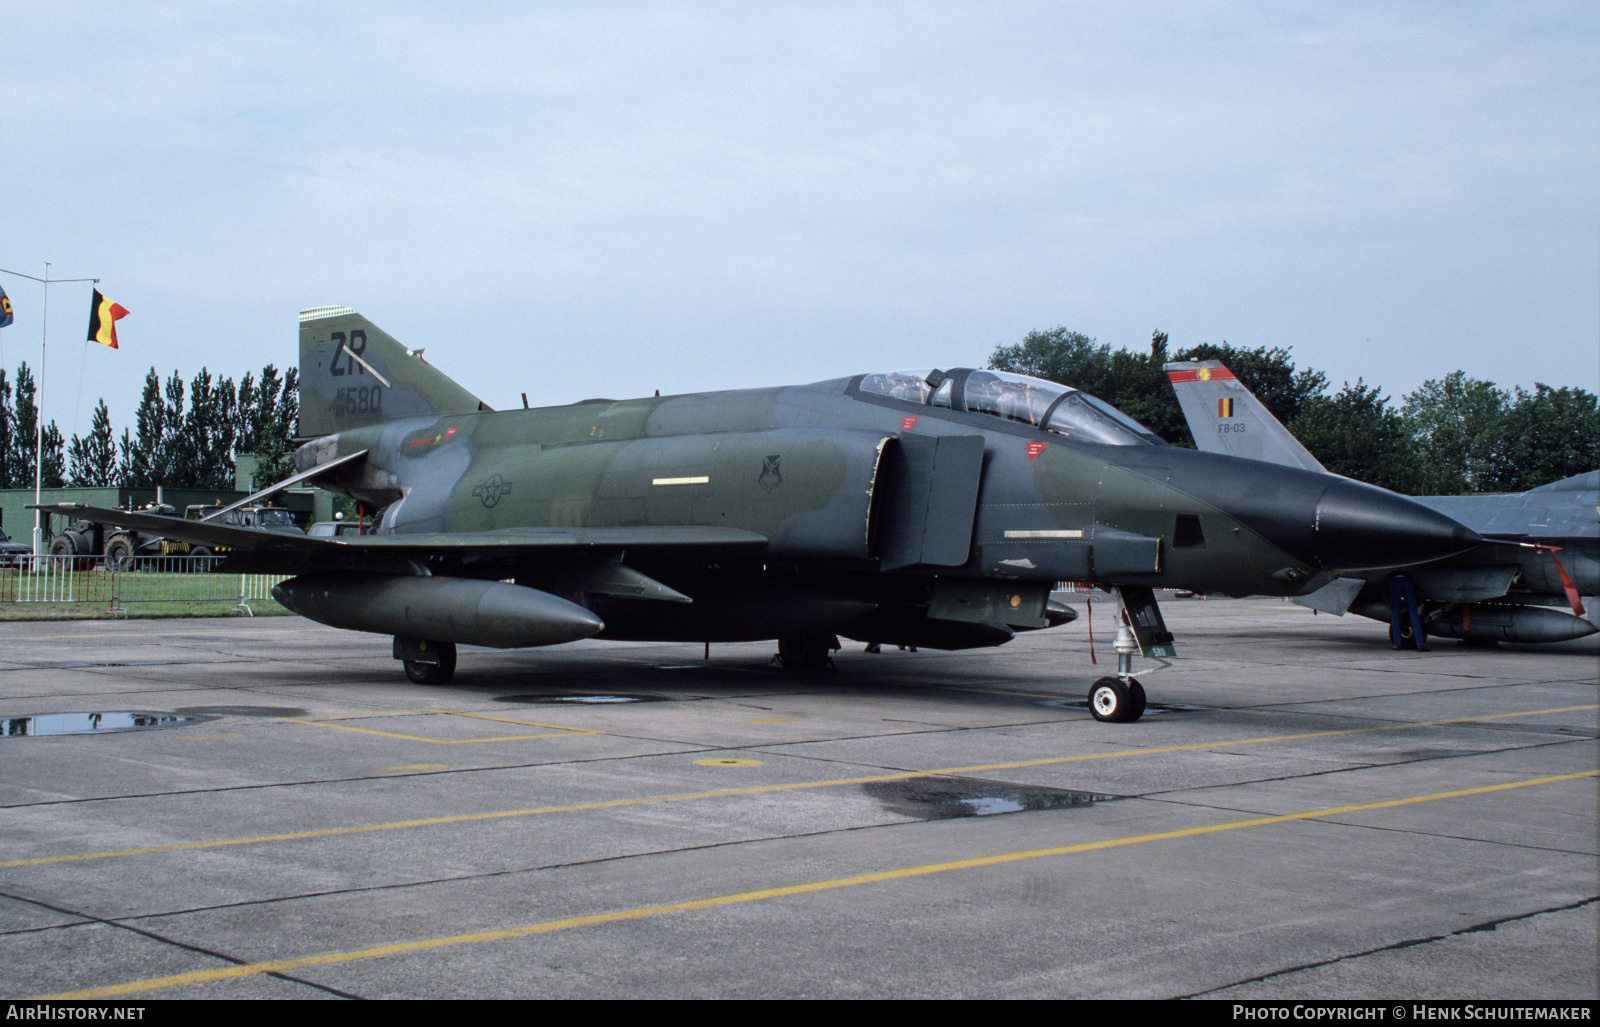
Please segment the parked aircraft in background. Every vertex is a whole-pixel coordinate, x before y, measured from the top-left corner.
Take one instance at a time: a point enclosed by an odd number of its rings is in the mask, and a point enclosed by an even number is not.
[[[1481,540],[1454,520],[1394,493],[1337,477],[1169,446],[1111,406],[1072,388],[1018,375],[967,368],[863,374],[805,385],[495,411],[348,307],[324,307],[300,315],[300,472],[266,491],[305,481],[349,495],[372,513],[373,535],[287,538],[230,526],[60,505],[72,514],[232,547],[227,569],[295,574],[273,592],[286,607],[327,625],[394,635],[394,654],[415,682],[446,683],[455,669],[457,644],[526,648],[588,637],[709,642],[776,639],[784,666],[824,665],[837,636],[943,650],[993,646],[1074,615],[1049,599],[1053,582],[1070,579],[1116,589],[1138,648],[1147,656],[1173,654],[1153,588],[1289,596],[1341,574],[1454,555]],[[1090,706],[1099,720],[1132,721],[1144,710],[1144,691],[1126,663],[1090,687]]]
[[[1402,569],[1412,579],[1424,609],[1423,626],[1431,634],[1477,642],[1554,642],[1581,637],[1600,630],[1600,626],[1600,471],[1591,471],[1522,493],[1416,497],[1416,501],[1467,526],[1484,537],[1486,543],[1441,561],[1421,553],[1416,566]],[[1299,469],[1323,470],[1320,464],[1226,367],[1215,361],[1166,363],[1165,367],[1197,445],[1202,451],[1248,458]],[[1351,612],[1387,622],[1391,616],[1384,583],[1393,570],[1354,571],[1295,601],[1327,613]]]

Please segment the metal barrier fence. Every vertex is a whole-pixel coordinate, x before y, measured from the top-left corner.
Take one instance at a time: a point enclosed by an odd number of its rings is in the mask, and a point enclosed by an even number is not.
[[[214,572],[222,559],[215,556],[143,556],[131,558],[115,566],[96,558],[48,555],[23,557],[0,569],[0,602],[41,603],[91,603],[104,605],[108,611],[126,613],[126,603],[179,602],[233,602],[237,611],[250,616],[250,602],[270,601],[270,588],[288,575],[222,574]]]

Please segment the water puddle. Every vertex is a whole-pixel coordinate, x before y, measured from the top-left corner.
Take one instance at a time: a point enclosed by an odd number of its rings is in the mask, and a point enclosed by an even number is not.
[[[545,705],[597,705],[663,701],[666,697],[657,695],[610,693],[545,693],[495,697],[495,701],[506,703]]]
[[[169,727],[197,721],[202,717],[173,714],[141,712],[98,712],[94,713],[69,713],[0,718],[0,736],[8,737],[113,733],[153,728]]]
[[[923,820],[984,816],[1040,810],[1082,807],[1118,799],[1116,795],[1024,786],[1003,782],[966,778],[918,778],[903,781],[871,782],[862,786],[864,792],[889,811]]]

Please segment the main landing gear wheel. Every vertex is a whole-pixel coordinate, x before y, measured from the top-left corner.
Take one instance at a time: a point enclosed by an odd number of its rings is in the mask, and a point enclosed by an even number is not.
[[[423,642],[418,645],[433,648],[438,659],[438,663],[425,663],[409,660],[402,661],[406,675],[412,683],[431,685],[445,685],[452,679],[456,666],[457,658],[456,645],[452,642]]]
[[[828,634],[817,634],[779,638],[778,662],[787,670],[823,670],[829,665],[831,651],[838,648],[837,638]]]
[[[1126,723],[1138,720],[1146,709],[1146,696],[1142,685],[1135,679],[1130,678],[1125,681],[1114,677],[1104,677],[1096,681],[1089,692],[1088,703],[1091,712],[1095,719],[1103,722]]]

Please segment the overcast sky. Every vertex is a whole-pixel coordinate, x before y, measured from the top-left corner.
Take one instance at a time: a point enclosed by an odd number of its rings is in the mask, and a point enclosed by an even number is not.
[[[1576,3],[908,3],[104,4],[0,2],[0,267],[35,275],[102,278],[101,291],[129,308],[118,353],[85,343],[88,285],[51,287],[45,416],[80,434],[102,395],[118,428],[130,424],[147,368],[230,375],[296,362],[297,310],[327,303],[353,306],[495,407],[534,404],[799,382],[896,367],[976,365],[1029,331],[1063,325],[1117,346],[1146,349],[1153,328],[1169,331],[1174,349],[1204,341],[1284,347],[1338,384],[1362,376],[1395,398],[1456,368],[1503,385],[1600,385],[1600,5]],[[18,315],[0,334],[0,364],[39,363],[41,286],[0,274]]]

